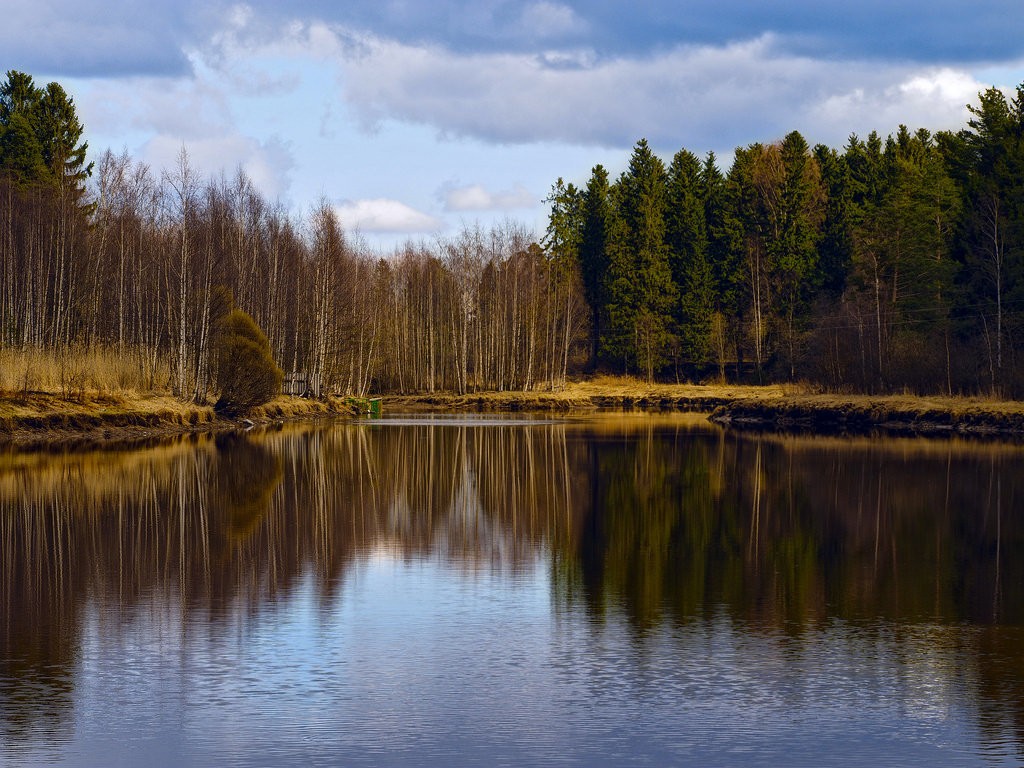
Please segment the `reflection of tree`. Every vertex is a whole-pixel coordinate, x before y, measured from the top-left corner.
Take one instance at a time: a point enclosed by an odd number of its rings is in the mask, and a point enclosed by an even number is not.
[[[622,605],[639,629],[658,622],[664,613],[684,621],[723,605],[737,617],[786,627],[831,616],[853,619],[882,616],[896,620],[985,621],[1020,619],[1024,604],[1021,560],[1005,555],[1024,546],[1024,525],[1005,513],[1010,498],[1020,498],[1024,488],[1020,451],[992,446],[963,447],[952,443],[918,444],[917,454],[908,448],[912,444],[735,438],[721,434],[683,434],[653,430],[589,442],[590,512],[577,546],[580,583],[591,611],[602,612],[609,601]]]
[[[847,621],[867,659],[894,658],[911,691],[918,675],[955,689],[974,680],[958,666],[937,669],[930,660],[935,654],[977,665],[976,679],[966,696],[978,702],[981,724],[993,740],[1024,744],[1024,639],[1016,629],[1024,618],[1024,520],[1018,511],[1024,488],[1024,452],[1014,448],[950,443],[871,443],[680,434],[655,430],[590,442],[589,513],[571,559],[578,566],[557,571],[565,599],[600,617],[614,607],[626,615],[640,636],[663,622],[712,622],[722,609],[748,631],[804,635],[811,643],[827,618]],[[964,623],[998,623],[977,636],[961,631]],[[927,627],[927,642],[903,627]]]
[[[474,426],[470,423],[282,429],[253,437],[200,438],[138,452],[0,458],[0,690],[0,726],[14,738],[30,729],[57,730],[68,707],[86,606],[116,623],[155,599],[180,609],[185,620],[223,621],[234,605],[255,612],[312,573],[322,600],[331,601],[357,558],[381,550],[400,558],[439,557],[461,569],[521,571],[549,559],[556,610],[581,608],[596,619],[621,610],[641,637],[664,622],[689,623],[724,614],[747,626],[800,634],[830,618],[868,626],[880,617],[893,623],[1024,622],[1024,523],[1017,511],[1024,491],[1024,455],[1016,449],[949,443],[893,443],[735,437],[710,428],[645,420],[611,430],[592,424]],[[1016,651],[993,632],[992,652],[978,659],[979,695],[998,697],[1004,689],[1021,699],[1023,647]],[[1002,663],[1014,682],[999,684]],[[940,642],[960,643],[948,631]]]
[[[271,453],[262,447],[236,434],[228,434],[217,438],[218,459],[210,490],[212,506],[223,513],[228,537],[233,540],[243,539],[253,531],[270,506],[272,494],[280,482],[283,474],[281,458]]]
[[[1017,759],[1024,757],[1024,650],[1024,629],[1018,625],[1013,627],[987,628],[980,634],[976,650],[979,675],[979,723],[987,741],[992,744],[1017,744]]]

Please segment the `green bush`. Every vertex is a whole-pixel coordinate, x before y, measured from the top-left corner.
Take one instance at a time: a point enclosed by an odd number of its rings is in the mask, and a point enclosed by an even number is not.
[[[280,392],[284,374],[273,359],[268,340],[250,316],[241,310],[236,308],[230,310],[218,323],[214,345],[215,359],[215,380],[220,396],[214,407],[217,412],[227,415],[242,415],[253,408],[271,400]]]

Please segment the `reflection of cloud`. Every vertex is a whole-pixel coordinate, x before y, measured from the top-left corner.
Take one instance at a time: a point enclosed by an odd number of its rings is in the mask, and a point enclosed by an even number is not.
[[[442,223],[437,219],[396,200],[377,198],[379,199],[347,201],[336,207],[337,214],[345,227],[351,230],[358,229],[364,232],[385,233],[432,233],[440,229]]]
[[[479,183],[467,186],[457,187],[449,185],[442,188],[439,194],[444,203],[445,210],[451,212],[484,211],[529,208],[536,206],[539,202],[538,198],[521,185],[517,185],[511,190],[501,191],[492,193]]]

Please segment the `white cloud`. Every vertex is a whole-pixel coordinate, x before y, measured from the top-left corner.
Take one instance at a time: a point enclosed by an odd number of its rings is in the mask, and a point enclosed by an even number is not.
[[[813,123],[826,133],[857,132],[863,135],[873,129],[888,133],[901,123],[912,129],[923,127],[932,130],[962,127],[969,116],[966,105],[976,100],[977,94],[987,86],[966,73],[947,68],[937,68],[909,74],[901,81],[872,88],[856,87],[848,91],[828,96],[807,110]]]
[[[569,34],[583,32],[586,28],[586,24],[571,7],[551,2],[536,2],[528,5],[524,8],[519,20],[519,27],[522,33],[529,38],[538,39],[554,38]]]
[[[645,135],[658,149],[728,150],[738,145],[778,138],[793,129],[801,130],[811,142],[842,144],[851,132],[893,131],[899,123],[936,129],[962,126],[966,105],[982,86],[963,70],[870,60],[822,60],[789,52],[780,38],[769,33],[724,45],[681,46],[640,56],[600,57],[592,50],[571,48],[527,52],[461,53],[436,45],[404,43],[324,22],[289,22],[272,31],[245,15],[234,25],[221,32],[204,56],[233,72],[253,57],[314,63],[334,69],[350,113],[368,133],[391,121],[432,127],[443,137],[470,137],[493,143],[551,142],[622,147]],[[517,27],[563,31],[582,23],[566,5],[539,1],[523,8]],[[286,78],[277,87],[291,86]]]
[[[139,158],[158,172],[174,167],[183,145],[186,149],[190,163],[205,179],[224,173],[230,176],[236,168],[241,168],[260,191],[271,201],[286,195],[290,186],[290,175],[294,163],[286,144],[277,137],[261,142],[253,138],[236,134],[221,137],[194,139],[183,144],[180,137],[163,134],[154,137],[143,146]]]
[[[438,193],[443,202],[445,210],[449,212],[494,211],[529,208],[537,206],[540,200],[521,185],[515,185],[514,189],[490,193],[481,183],[465,186],[444,185]]]
[[[437,219],[396,200],[379,198],[377,199],[346,201],[336,207],[336,212],[346,229],[375,233],[417,233],[430,234],[439,230],[443,224]]]
[[[388,119],[435,126],[443,135],[476,137],[494,142],[552,141],[622,147],[645,135],[656,147],[722,148],[780,137],[790,130],[802,130],[810,140],[842,143],[851,131],[891,131],[901,122],[936,129],[961,126],[964,106],[978,89],[968,74],[949,68],[940,70],[874,61],[824,61],[783,52],[772,34],[723,46],[681,47],[644,57],[595,60],[576,54],[459,54],[434,46],[414,46],[362,35],[359,55],[343,55],[340,61],[345,95],[369,128]],[[861,102],[870,108],[851,112]]]
[[[181,141],[217,136],[228,132],[231,121],[228,89],[214,78],[204,73],[194,78],[164,78],[140,77],[114,81],[96,80],[86,82],[80,91],[85,98],[76,98],[76,104],[85,125],[92,131],[113,134],[123,134],[135,131],[158,133],[175,136]]]

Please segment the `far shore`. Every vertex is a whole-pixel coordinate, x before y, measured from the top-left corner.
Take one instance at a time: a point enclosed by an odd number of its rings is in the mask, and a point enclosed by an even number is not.
[[[488,392],[462,394],[440,393],[384,397],[384,413],[400,411],[459,412],[535,411],[566,412],[593,410],[632,410],[706,413],[711,421],[734,429],[796,432],[835,435],[841,434],[862,435],[875,433],[920,436],[969,435],[1024,439],[1024,402],[972,397],[816,393],[797,385],[719,385],[651,384],[616,377],[571,383],[556,391]]]
[[[687,412],[705,415],[709,420],[732,429],[796,432],[829,435],[889,434],[930,436],[967,435],[1024,439],[1024,402],[977,398],[899,395],[857,395],[816,393],[795,385],[780,386],[653,384],[620,377],[598,377],[547,390],[399,395],[381,395],[384,414],[427,412],[439,413],[504,412],[580,413],[591,411]],[[165,394],[81,393],[70,399],[53,392],[0,393],[0,445],[40,448],[144,441],[182,434],[238,430],[261,424],[328,418],[352,418],[365,411],[366,400],[335,397],[324,400],[282,396],[239,419],[221,418],[211,406],[185,402]]]

